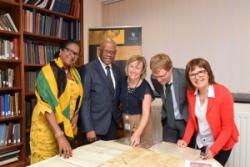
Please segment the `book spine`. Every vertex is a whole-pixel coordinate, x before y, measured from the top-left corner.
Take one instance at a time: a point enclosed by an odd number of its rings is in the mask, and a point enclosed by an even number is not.
[[[7,13],[3,16],[5,16],[8,23],[10,27],[14,32],[18,32],[18,31],[15,24],[14,23],[9,13]]]

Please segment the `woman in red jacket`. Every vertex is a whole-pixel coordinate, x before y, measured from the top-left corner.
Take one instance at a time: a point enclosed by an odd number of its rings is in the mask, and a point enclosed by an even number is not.
[[[196,58],[191,60],[186,66],[186,77],[189,87],[187,92],[187,96],[189,107],[189,117],[185,132],[183,139],[178,141],[178,146],[182,147],[186,147],[195,132],[197,136],[196,139],[196,143],[199,149],[205,150],[205,154],[201,157],[205,159],[214,158],[224,166],[229,158],[232,148],[236,142],[237,143],[239,134],[234,121],[234,117],[233,98],[229,90],[225,87],[215,82],[213,73],[211,69],[210,64],[204,59],[200,58]]]

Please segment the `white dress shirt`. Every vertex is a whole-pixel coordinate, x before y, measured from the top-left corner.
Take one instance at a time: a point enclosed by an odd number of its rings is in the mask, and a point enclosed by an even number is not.
[[[111,76],[114,88],[115,89],[116,88],[116,84],[113,72],[112,68],[112,64],[108,65],[104,64],[101,60],[99,56],[98,58],[99,60],[106,75],[107,75],[107,71],[106,66],[109,66],[110,68]]]
[[[172,74],[170,81],[169,80],[168,84],[171,84],[170,89],[171,89],[172,97],[173,105],[175,120],[182,120],[183,118],[183,116],[182,116],[178,107],[178,106],[175,95],[173,83],[173,76]],[[166,87],[167,86],[163,86],[164,96],[167,96],[165,95]]]
[[[196,100],[195,107],[195,114],[197,119],[199,130],[196,140],[196,142],[199,148],[206,146],[210,147],[214,142],[214,138],[211,131],[210,127],[207,121],[206,116],[207,110],[208,98],[215,98],[215,96],[214,89],[212,85],[209,85],[208,89],[208,93],[204,103],[202,104],[201,105],[200,96],[198,90],[195,91]]]

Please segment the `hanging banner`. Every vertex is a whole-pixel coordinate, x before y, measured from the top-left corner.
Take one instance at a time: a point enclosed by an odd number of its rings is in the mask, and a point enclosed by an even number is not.
[[[118,62],[124,62],[129,59],[132,55],[142,55],[142,47],[141,49],[142,41],[142,37],[141,35],[142,31],[141,27],[130,27],[126,26],[124,27],[113,27],[93,28],[89,29],[89,61],[96,59],[96,58],[99,54],[99,46],[102,41],[107,38],[109,38],[113,40],[117,45],[117,53],[115,59]]]

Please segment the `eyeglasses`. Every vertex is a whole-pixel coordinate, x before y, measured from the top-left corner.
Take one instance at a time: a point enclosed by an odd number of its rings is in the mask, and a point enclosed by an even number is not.
[[[64,50],[67,50],[65,51],[69,52],[75,56],[79,56],[79,53],[76,52],[69,48],[65,47]]]
[[[206,69],[199,71],[195,73],[189,74],[189,78],[192,79],[194,79],[198,77],[196,76],[200,77],[204,77],[206,72],[208,71],[204,70]]]
[[[103,52],[107,54],[115,55],[116,54],[116,50],[105,50],[104,48]]]
[[[167,75],[169,71],[166,71],[164,74],[160,75],[156,75],[152,74],[152,78],[157,80],[158,79],[162,79],[166,78]]]

